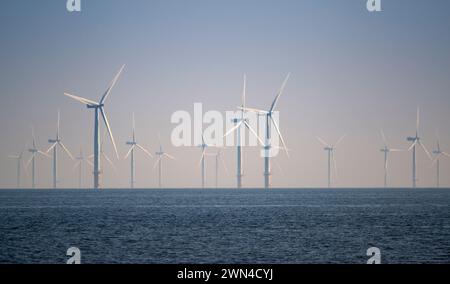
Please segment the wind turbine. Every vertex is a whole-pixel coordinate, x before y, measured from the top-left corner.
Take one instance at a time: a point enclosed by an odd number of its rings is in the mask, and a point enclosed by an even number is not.
[[[450,154],[447,153],[442,151],[440,146],[439,137],[437,140],[437,146],[433,153],[435,155],[435,159],[433,161],[433,165],[436,164],[436,187],[439,188],[440,186],[440,157],[442,156],[449,157],[450,159]]]
[[[419,135],[420,117],[420,110],[421,109],[417,108],[416,132],[416,133],[414,137],[408,137],[407,140],[408,141],[412,143],[408,151],[412,151],[413,154],[412,159],[412,187],[415,188],[417,187],[417,157],[416,150],[417,146],[420,146],[424,151],[430,160],[432,160],[432,158],[429,152],[423,144],[422,145],[421,139]]]
[[[82,182],[83,164],[85,163],[91,166],[91,167],[95,166],[84,156],[81,146],[80,149],[79,156],[75,158],[77,161],[77,162],[74,167],[74,169],[78,168],[78,184],[79,188],[82,188]]]
[[[219,165],[221,162],[223,166],[227,174],[228,174],[228,169],[227,169],[225,161],[223,159],[222,153],[223,155],[222,149],[219,148],[217,152],[214,154],[213,154],[215,158],[215,186],[217,190],[219,183]]]
[[[36,187],[36,157],[39,155],[46,156],[44,157],[50,158],[50,156],[44,152],[41,151],[37,149],[36,142],[35,133],[34,135],[34,130],[32,127],[32,149],[31,147],[28,151],[31,153],[31,157],[29,161],[27,162],[26,167],[27,168],[31,163],[32,169],[32,188],[35,189]]]
[[[128,142],[125,144],[130,146],[130,148],[124,159],[127,159],[131,154],[131,167],[130,186],[132,190],[134,188],[135,180],[135,149],[137,148],[144,152],[144,153],[150,157],[153,157],[151,153],[139,144],[136,142],[135,127],[135,119],[134,114],[133,112],[132,121],[132,140]]]
[[[17,177],[16,184],[16,188],[19,189],[21,185],[21,172],[23,155],[24,151],[23,150],[17,155],[11,155],[7,157],[10,159],[12,159],[17,161],[17,172],[16,179]]]
[[[114,139],[104,107],[105,103],[111,92],[122,72],[125,66],[123,65],[104,94],[101,98],[99,102],[96,102],[91,100],[65,93],[65,95],[87,106],[88,109],[94,109],[95,114],[94,119],[94,188],[96,189],[100,188],[100,177],[101,173],[100,160],[100,129],[99,127],[100,113],[102,117],[108,132],[114,148],[118,160],[119,156],[117,149]]]
[[[250,125],[245,117],[245,111],[246,106],[245,102],[246,98],[246,75],[244,75],[244,83],[242,95],[241,116],[240,118],[236,118],[231,121],[236,125],[223,136],[225,137],[229,135],[234,132],[238,133],[237,134],[237,187],[238,189],[242,188],[242,179],[244,174],[243,171],[243,157],[242,153],[243,141],[243,127],[249,129],[252,134],[259,139],[261,144],[265,145],[259,137],[257,133]]]
[[[389,153],[394,152],[400,152],[405,150],[397,149],[392,149],[388,147],[388,145],[386,137],[383,130],[381,129],[380,131],[384,146],[380,151],[384,153],[384,187],[387,188],[388,184],[388,180],[387,182],[388,176],[388,169]]]
[[[289,79],[290,74],[288,74],[282,85],[269,110],[261,110],[252,108],[242,107],[238,108],[245,111],[252,112],[256,113],[261,116],[265,116],[265,124],[266,128],[265,135],[265,143],[263,143],[265,152],[264,157],[265,162],[264,165],[264,185],[266,189],[270,188],[271,184],[270,179],[271,175],[270,156],[270,152],[272,148],[271,141],[271,134],[270,132],[271,128],[271,124],[273,124],[282,143],[284,150],[289,158],[289,154],[287,150],[286,144],[280,131],[280,129],[273,117],[274,112],[278,102],[282,94]]]
[[[158,167],[158,184],[159,188],[162,188],[162,161],[164,157],[168,158],[172,160],[175,160],[175,158],[171,155],[163,151],[163,148],[160,139],[159,140],[160,146],[159,151],[154,154],[157,156],[158,156],[158,158],[154,166],[155,169],[157,165]]]
[[[332,172],[331,168],[332,168],[331,164],[333,164],[334,171],[336,176],[337,176],[337,165],[334,154],[336,148],[342,141],[345,137],[347,135],[343,135],[333,146],[329,144],[319,137],[317,137],[320,143],[324,145],[325,146],[324,150],[327,151],[328,159],[328,188],[331,188],[332,178],[331,172]]]
[[[207,144],[206,144],[204,140],[203,133],[202,136],[202,144],[198,146],[202,149],[202,153],[200,161],[201,171],[201,183],[202,189],[204,189],[206,184],[206,179],[205,181],[206,175],[206,165],[205,160],[206,154],[207,156],[206,149],[211,146]]]
[[[60,137],[60,112],[58,109],[57,127],[56,134],[56,138],[54,139],[50,139],[47,141],[53,145],[46,151],[47,154],[51,151],[53,150],[53,188],[56,189],[58,181],[57,176],[57,169],[58,171],[57,164],[58,160],[57,157],[58,151],[58,147],[61,147],[66,154],[73,160],[73,156],[67,148],[62,142],[61,138]]]

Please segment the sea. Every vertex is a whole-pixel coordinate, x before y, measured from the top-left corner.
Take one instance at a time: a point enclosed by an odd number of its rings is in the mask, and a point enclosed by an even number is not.
[[[0,263],[13,264],[65,264],[69,258],[66,251],[72,247],[78,248],[81,254],[81,263],[104,264],[314,264],[340,263],[363,264],[371,257],[366,254],[368,249],[374,247],[379,249],[381,262],[386,264],[409,263],[450,263],[450,189],[251,189],[239,190],[234,189],[96,190],[65,190],[0,190]]]

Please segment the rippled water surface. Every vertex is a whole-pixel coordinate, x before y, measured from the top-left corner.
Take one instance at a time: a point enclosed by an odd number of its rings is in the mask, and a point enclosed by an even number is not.
[[[254,190],[106,190],[102,191],[84,190],[0,190],[0,263],[64,263],[68,258],[65,254],[69,247],[76,246],[82,251],[82,263],[363,263],[367,261],[366,251],[371,245],[381,249],[383,263],[450,263],[450,190],[423,189],[419,190],[403,189],[377,190],[361,189],[335,190],[274,190],[270,191]]]

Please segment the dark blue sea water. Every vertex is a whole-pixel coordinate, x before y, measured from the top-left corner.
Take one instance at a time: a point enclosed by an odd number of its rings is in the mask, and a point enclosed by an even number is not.
[[[376,190],[362,189],[334,190],[242,190],[105,190],[101,191],[85,190],[0,190],[0,263],[65,263],[68,258],[65,253],[69,247],[75,246],[81,249],[83,263],[363,263],[367,262],[366,250],[373,245],[381,249],[383,263],[450,263],[450,190],[423,189],[419,190],[403,189]]]

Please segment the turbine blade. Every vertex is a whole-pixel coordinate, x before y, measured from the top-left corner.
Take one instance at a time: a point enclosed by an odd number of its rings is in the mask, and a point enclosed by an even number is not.
[[[260,115],[265,115],[269,113],[268,111],[252,108],[242,107],[238,107],[239,110],[242,110],[246,112],[251,112],[256,113]]]
[[[285,176],[285,174],[281,166],[277,160],[275,159],[273,159],[275,163],[275,164],[280,172],[282,176]]]
[[[199,166],[200,166],[202,162],[206,155],[206,151],[207,150],[203,149],[201,157],[199,162]]]
[[[411,151],[417,144],[417,139],[410,147],[408,150],[409,151]]]
[[[153,167],[154,170],[158,165],[161,159],[161,156],[160,156],[155,163]]]
[[[67,155],[69,156],[71,160],[74,160],[74,158],[70,151],[69,151],[65,145],[61,142],[59,144]]]
[[[389,152],[403,152],[407,150],[401,149],[389,149]]]
[[[275,127],[279,137],[282,143],[284,150],[285,151],[287,156],[290,157],[289,154],[289,153],[287,149],[286,144],[279,128],[279,127],[271,115],[270,117],[271,119],[273,124]]]
[[[416,128],[416,133],[420,132],[419,131],[420,121],[420,107],[417,108],[417,113]]]
[[[88,105],[96,106],[100,105],[98,103],[91,100],[76,96],[72,95],[68,93],[64,93],[64,95],[73,99],[83,104]]]
[[[257,138],[261,145],[261,146],[265,146],[265,144],[254,129],[250,126],[248,122],[244,121],[244,123],[247,129]]]
[[[88,160],[85,160],[87,164],[91,166],[93,169],[94,165],[94,164]]]
[[[102,107],[101,109],[101,113],[106,126],[108,132],[112,143],[114,148],[117,159],[120,159],[119,156],[115,141],[112,133],[108,119],[104,109]]]
[[[57,145],[58,143],[57,142],[53,144],[52,145],[46,152],[47,153],[48,153],[54,149]]]
[[[432,160],[432,157],[426,147],[419,141],[419,144],[421,147],[425,152],[429,159]]]
[[[177,159],[169,154],[165,153],[163,155],[170,159],[175,160]]]
[[[104,153],[102,153],[102,155],[105,159],[112,167],[115,171],[116,169],[116,168],[114,164],[110,158]]]
[[[37,152],[37,153],[44,156],[48,158],[51,158],[51,156],[44,152],[40,151]]]
[[[124,157],[124,159],[127,159],[131,153],[132,151],[135,147],[135,145],[131,146],[133,147],[130,147],[129,151],[127,153]]]
[[[242,99],[242,108],[245,108],[246,104],[246,74],[244,74],[244,82],[243,86]]]
[[[338,140],[334,146],[335,147],[337,147],[343,140],[346,136],[346,134],[344,135]]]
[[[318,141],[322,144],[324,145],[322,146],[329,147],[329,144],[325,142],[322,138],[318,137],[316,137]]]
[[[153,158],[153,156],[150,152],[140,145],[138,144],[136,144],[137,147],[150,157]]]
[[[291,74],[288,74],[281,87],[274,101],[273,102],[269,111],[271,113],[273,112],[277,104],[279,99],[284,91],[286,85],[289,79],[290,75]]]
[[[387,143],[388,145],[386,137],[384,133],[383,129],[380,129],[381,136],[385,147],[387,147]]]
[[[243,121],[240,121],[237,125],[230,129],[223,137],[227,137],[228,136],[233,132],[239,128],[243,123]]]
[[[219,157],[220,161],[221,159],[222,166],[223,166],[227,176],[229,175],[229,172],[225,162],[222,155],[220,154],[222,153],[218,153]]]
[[[447,157],[450,157],[450,154],[446,153],[447,152],[442,152],[443,155]]]
[[[125,67],[125,65],[123,65],[120,69],[118,73],[117,73],[109,87],[105,93],[102,97],[100,101],[100,104],[104,104],[104,103],[107,99],[116,83],[120,76],[122,72]]]
[[[57,136],[56,134],[57,140],[58,140],[60,136],[60,109],[58,109],[57,120]]]
[[[29,168],[30,165],[32,161],[35,156],[35,154],[33,154],[30,158],[25,165],[25,168]]]
[[[78,161],[78,163],[77,161],[73,167],[72,171],[74,171],[80,166],[81,162],[82,161]]]

